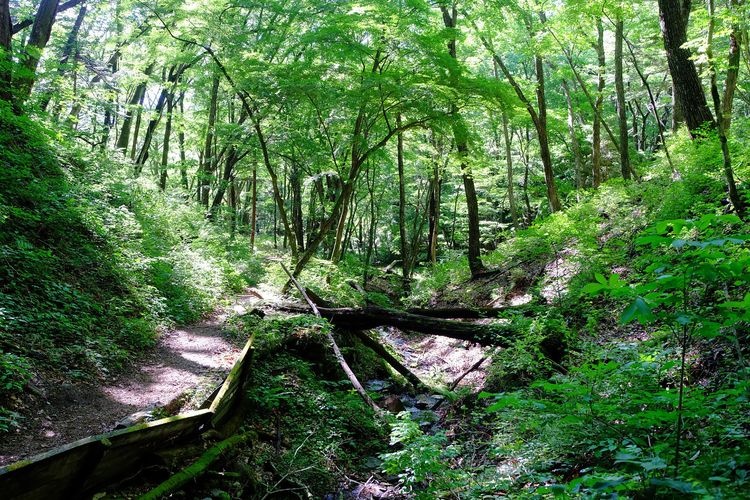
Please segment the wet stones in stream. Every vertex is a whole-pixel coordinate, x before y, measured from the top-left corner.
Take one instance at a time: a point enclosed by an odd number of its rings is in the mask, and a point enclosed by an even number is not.
[[[412,420],[418,422],[423,431],[430,433],[436,431],[438,417],[435,411],[432,410],[438,402],[445,398],[438,394],[420,394],[412,395],[394,392],[390,390],[393,386],[391,382],[384,380],[374,379],[366,382],[365,386],[368,391],[372,391],[378,393],[378,397],[375,398],[378,404],[392,413],[396,414],[405,411],[409,413]]]

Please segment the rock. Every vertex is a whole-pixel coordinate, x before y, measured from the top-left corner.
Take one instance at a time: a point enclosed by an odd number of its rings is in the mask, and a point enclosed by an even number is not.
[[[390,395],[385,397],[380,405],[392,413],[398,413],[403,412],[405,408],[398,395]]]

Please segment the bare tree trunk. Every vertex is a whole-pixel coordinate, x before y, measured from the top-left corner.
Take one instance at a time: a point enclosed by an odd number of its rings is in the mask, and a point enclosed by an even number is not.
[[[695,137],[701,128],[707,125],[711,128],[715,127],[715,122],[707,103],[703,88],[689,49],[683,46],[687,41],[686,27],[680,9],[679,0],[658,0],[661,26],[668,64],[676,96],[681,105],[690,134]]]
[[[537,133],[540,146],[540,153],[543,165],[547,191],[547,197],[550,205],[550,209],[553,213],[562,210],[562,205],[558,197],[553,170],[547,125],[547,119],[545,89],[544,71],[543,60],[541,56],[534,55],[535,63],[537,83],[536,93],[537,97],[538,115],[537,122]]]
[[[605,84],[605,78],[604,78],[606,62],[604,48],[604,35],[603,24],[601,18],[597,18],[597,42],[596,47],[598,62],[598,74],[597,93],[594,112],[592,142],[592,163],[593,187],[598,188],[603,180],[602,176],[601,157],[602,159],[601,148],[602,144],[601,139],[603,92]]]
[[[575,113],[569,87],[566,80],[562,79],[562,87],[566,100],[568,112],[567,124],[571,143],[571,150],[574,158],[576,186],[579,189],[583,188],[583,163],[578,136],[575,126]],[[504,126],[507,130],[507,118],[503,114],[504,122]],[[508,144],[508,161],[510,164],[510,148]],[[506,130],[506,140],[508,136]]]
[[[672,171],[676,173],[677,171],[672,161],[668,146],[665,137],[665,125],[662,121],[659,115],[657,101],[646,76],[644,75],[639,66],[637,60],[632,44],[626,39],[634,68],[646,89],[649,96],[650,106],[652,112],[657,123],[658,130],[662,145],[664,149],[666,158]],[[645,119],[642,129],[645,137]]]
[[[672,120],[672,131],[676,132],[680,125],[685,124],[685,118],[682,104],[673,86],[672,89],[672,105],[673,109]],[[678,7],[680,19],[684,29],[687,33],[692,4],[692,0],[678,0]]]
[[[181,184],[186,191],[189,190],[189,186],[187,172],[187,165],[185,143],[184,118],[185,114],[184,109],[185,92],[182,91],[179,98],[180,114],[181,121],[179,126],[178,139],[180,155],[180,172]]]
[[[69,34],[62,51],[57,71],[57,77],[60,78],[66,73],[66,66],[70,59],[76,49],[78,35],[87,11],[87,6],[82,4],[78,14]],[[45,112],[53,95],[52,90],[45,92],[41,99],[40,108]]]
[[[714,0],[708,0],[709,20],[706,55],[708,59],[710,78],[711,94],[717,119],[716,126],[721,146],[723,161],[723,169],[727,185],[729,198],[737,213],[740,217],[744,217],[744,205],[740,197],[736,187],[726,132],[724,125],[725,121],[722,114],[723,110],[720,96],[718,88],[715,66],[713,60],[712,47],[714,27],[715,23],[714,18]]]
[[[300,251],[304,251],[305,246],[304,229],[302,202],[301,168],[297,161],[292,161],[290,178],[291,198],[291,209],[292,225],[297,245]]]
[[[217,107],[219,84],[219,75],[215,74],[213,78],[212,83],[209,101],[209,112],[205,139],[203,153],[203,161],[199,168],[198,177],[198,201],[206,208],[208,208],[210,187],[211,187],[211,178],[214,172],[214,153],[212,149],[214,141],[214,131],[217,115]]]
[[[133,120],[133,113],[136,106],[141,106],[143,102],[146,90],[147,80],[145,79],[137,85],[130,100],[126,105],[126,113],[122,123],[121,131],[117,141],[116,148],[122,151],[123,155],[127,155],[127,150],[130,143],[130,137]],[[148,77],[152,73],[155,63],[151,63],[144,71],[144,76]]]
[[[161,169],[159,183],[159,187],[163,192],[166,188],[168,173],[167,169],[169,160],[169,151],[172,122],[173,104],[174,96],[170,93],[167,99],[167,118],[165,126],[161,164]]]
[[[12,24],[10,12],[9,0],[0,0],[0,99],[9,102],[12,100],[12,48],[11,42],[12,34]]]
[[[507,173],[508,193],[509,205],[514,228],[519,228],[518,213],[514,190],[514,183],[513,166],[511,142],[511,136],[509,132],[509,126],[507,114],[503,111],[502,115],[503,133],[504,138]]]
[[[743,36],[743,33],[738,24],[733,24],[729,39],[728,69],[726,75],[724,93],[722,101],[722,118],[721,122],[724,133],[728,134],[731,126],[732,114],[734,97],[738,79],[742,45],[747,43]],[[733,10],[737,10],[740,5],[739,0],[731,0],[730,4]]]
[[[41,0],[34,19],[32,30],[21,58],[21,63],[23,71],[20,76],[16,79],[15,86],[17,89],[17,101],[20,105],[27,100],[30,94],[36,79],[36,71],[41,55],[49,40],[59,3],[59,0]]]
[[[402,280],[405,290],[408,286],[408,281],[410,274],[408,252],[408,247],[406,225],[406,213],[405,209],[406,201],[404,171],[403,133],[398,133],[397,138],[397,160],[399,193],[399,224],[400,246],[402,265]],[[396,116],[397,126],[401,127],[401,116],[400,113]]]
[[[480,274],[485,268],[481,258],[478,200],[472,170],[469,164],[468,130],[464,121],[459,113],[456,105],[452,103],[451,108],[452,123],[451,124],[459,158],[466,199],[468,219],[468,257],[469,265],[472,276]],[[450,12],[446,6],[441,6],[444,24],[446,28],[456,29],[458,12],[455,2]],[[453,60],[457,60],[456,40],[455,36],[448,41],[449,55]],[[450,76],[455,79],[455,74]]]
[[[252,179],[252,202],[250,228],[250,242],[251,250],[255,250],[255,240],[257,229],[257,165],[253,162]]]
[[[629,154],[629,140],[623,70],[623,55],[624,21],[619,13],[615,23],[615,52],[614,56],[615,70],[615,81],[619,129],[620,161],[622,179],[631,180],[631,168]]]
[[[486,37],[481,34],[478,28],[474,22],[474,27],[482,43],[489,52],[511,86],[519,99],[523,103],[533,122],[535,127],[540,148],[540,154],[543,166],[547,190],[547,196],[551,212],[555,212],[562,209],[557,192],[554,176],[547,127],[547,119],[543,59],[539,54],[534,54],[534,66],[537,83],[536,90],[537,109],[536,110],[522,88],[505,64],[503,60]],[[534,36],[531,21],[527,18],[526,23],[530,36]],[[540,19],[544,22],[543,14],[539,13]]]
[[[429,230],[430,236],[429,253],[432,264],[436,264],[438,243],[439,227],[440,220],[441,192],[442,181],[440,173],[440,158],[436,157],[433,162],[433,169],[430,187],[429,218]],[[436,141],[433,140],[433,143],[437,148]]]

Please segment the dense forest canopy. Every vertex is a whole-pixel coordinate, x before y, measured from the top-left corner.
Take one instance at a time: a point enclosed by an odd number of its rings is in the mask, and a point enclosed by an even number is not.
[[[198,320],[225,295],[264,281],[293,294],[295,277],[315,288],[324,317],[337,328],[358,330],[387,325],[450,336],[506,349],[492,352],[495,385],[453,415],[475,416],[494,441],[484,463],[461,467],[453,454],[481,444],[474,433],[459,445],[403,419],[392,425],[392,441],[403,449],[383,456],[384,470],[400,476],[399,491],[431,498],[442,495],[467,496],[500,491],[543,495],[656,494],[741,495],[750,466],[747,378],[748,264],[745,215],[749,200],[750,56],[748,5],[744,0],[541,1],[345,0],[0,0],[0,257],[0,381],[9,392],[0,398],[0,432],[19,429],[23,418],[8,398],[22,395],[37,375],[55,367],[66,380],[119,371],[156,341],[155,331]],[[427,322],[425,308],[508,309],[510,316],[488,329]],[[513,452],[525,455],[535,472],[492,482],[487,462]],[[335,311],[334,306],[364,305],[390,320]],[[514,441],[506,419],[516,419],[530,439]],[[564,455],[562,448],[582,441],[589,448]],[[555,448],[546,463],[539,449]],[[347,364],[329,332],[338,360]]]
[[[398,246],[378,245],[376,258],[402,254],[405,275],[418,260],[435,259],[440,245],[467,246],[472,273],[482,271],[480,248],[491,248],[505,228],[527,225],[540,215],[560,210],[576,188],[595,187],[608,178],[640,179],[648,175],[647,162],[662,153],[678,176],[680,172],[663,141],[684,122],[694,137],[717,135],[725,155],[723,169],[733,209],[742,214],[728,143],[733,113],[742,116],[748,108],[743,88],[738,88],[744,27],[742,3],[692,8],[690,2],[587,3],[483,2],[467,4],[416,2],[70,2],[13,3],[2,10],[14,14],[2,36],[6,61],[4,94],[17,110],[45,113],[95,150],[118,150],[133,161],[133,175],[151,177],[162,189],[182,187],[215,218],[280,236],[301,270],[311,257],[321,252],[336,262],[351,250],[363,255],[373,244],[367,240],[401,242]],[[378,192],[379,180],[397,178],[403,189]],[[369,210],[367,197],[381,200]]]

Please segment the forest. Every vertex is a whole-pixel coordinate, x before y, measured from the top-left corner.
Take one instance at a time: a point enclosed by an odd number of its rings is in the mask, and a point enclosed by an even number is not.
[[[10,498],[746,498],[750,489],[750,227],[750,7],[745,0],[150,0],[0,0],[0,486]],[[151,439],[131,456],[135,436]]]

